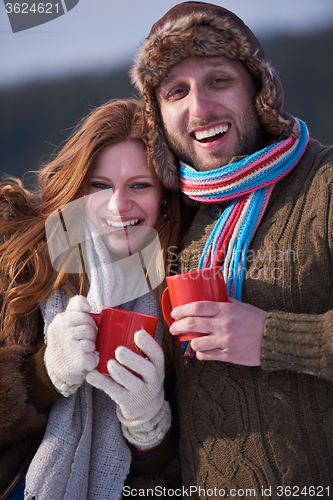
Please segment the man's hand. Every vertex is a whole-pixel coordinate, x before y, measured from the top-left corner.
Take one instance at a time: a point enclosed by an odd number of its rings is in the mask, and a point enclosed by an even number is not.
[[[218,360],[246,366],[260,366],[261,345],[267,312],[229,297],[229,303],[201,301],[179,306],[172,311],[172,318],[179,320],[174,322],[170,328],[170,333],[174,335],[191,332],[201,332],[207,335],[191,340],[191,348],[196,351],[196,357],[200,360]]]

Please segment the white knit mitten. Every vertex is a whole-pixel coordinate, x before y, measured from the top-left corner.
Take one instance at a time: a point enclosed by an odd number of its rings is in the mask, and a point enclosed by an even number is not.
[[[82,383],[87,373],[92,370],[98,365],[99,359],[98,353],[95,351],[96,325],[94,320],[88,313],[90,310],[90,306],[86,298],[82,296],[76,296],[71,298],[65,311],[56,315],[50,324],[47,330],[47,346],[45,350],[44,360],[47,372],[54,386],[62,395],[66,397],[75,392]]]
[[[140,330],[134,335],[135,344],[146,354],[148,360],[122,346],[116,349],[116,360],[109,360],[107,367],[112,378],[93,370],[87,375],[86,380],[92,385],[102,390],[112,398],[117,404],[117,414],[120,421],[124,437],[131,443],[141,450],[147,450],[160,444],[171,425],[171,412],[168,402],[164,400],[164,354],[158,343],[144,330]],[[138,377],[127,370],[125,366],[129,368],[143,378]]]

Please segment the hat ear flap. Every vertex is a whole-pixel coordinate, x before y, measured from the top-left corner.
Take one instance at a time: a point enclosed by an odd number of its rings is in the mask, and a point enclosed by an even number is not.
[[[277,72],[272,68],[271,68],[273,76],[273,83],[275,90],[275,97],[271,105],[272,108],[279,112],[281,112],[283,108],[284,100],[284,93],[282,83],[280,78]]]
[[[159,108],[155,96],[155,91],[149,88],[146,88],[144,97],[146,102],[146,116],[147,126],[148,146],[150,155],[153,160],[156,174],[161,183],[167,188],[175,190],[179,190],[179,168],[178,161],[175,156],[168,147],[163,131],[164,129],[160,114]]]
[[[270,67],[268,62],[259,61],[251,56],[246,63],[246,67],[261,81],[261,88],[255,98],[255,105],[260,121],[267,131],[276,138],[281,136],[289,131],[293,123],[292,118],[286,114],[281,114],[284,101],[284,94],[281,79],[274,69]]]

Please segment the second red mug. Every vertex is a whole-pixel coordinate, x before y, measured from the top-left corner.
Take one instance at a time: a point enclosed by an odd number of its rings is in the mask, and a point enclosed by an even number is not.
[[[169,328],[174,321],[171,315],[171,311],[178,306],[198,301],[228,302],[228,298],[221,266],[214,266],[216,267],[207,268],[167,277],[167,287],[164,291],[162,297],[162,308],[163,316]],[[186,334],[179,334],[179,341],[187,341],[203,335],[203,333],[197,332],[193,332]]]

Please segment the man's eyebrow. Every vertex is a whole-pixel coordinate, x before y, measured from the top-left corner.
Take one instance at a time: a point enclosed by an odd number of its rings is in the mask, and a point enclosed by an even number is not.
[[[208,57],[205,59],[204,64],[207,68],[211,67],[213,68],[220,67],[230,67],[230,63],[227,61],[212,59]],[[179,78],[180,77],[176,74],[172,74],[174,75],[166,75],[162,80],[160,86],[160,88],[173,82],[174,80]],[[197,58],[200,59],[202,58]]]
[[[229,61],[225,61],[221,59],[219,59],[211,58],[207,57],[204,63],[207,66],[217,67],[218,66],[228,66],[230,65]]]
[[[163,78],[159,87],[161,88],[170,83],[178,77],[177,75],[167,75],[167,76]]]

